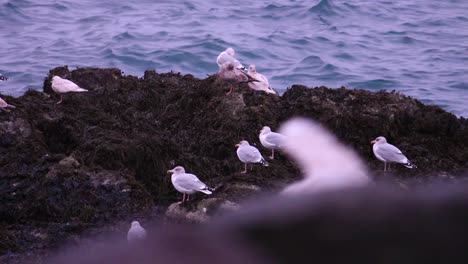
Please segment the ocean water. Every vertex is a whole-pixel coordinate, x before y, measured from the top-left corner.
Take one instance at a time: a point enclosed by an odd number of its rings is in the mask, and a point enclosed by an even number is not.
[[[236,50],[238,59],[245,65],[255,64],[258,71],[269,77],[272,87],[281,92],[294,84],[318,86],[361,88],[372,90],[396,90],[415,97],[427,103],[436,104],[458,115],[468,116],[468,0],[422,0],[402,1],[380,0],[318,0],[234,1],[196,0],[188,1],[166,0],[153,1],[145,0],[109,1],[73,0],[52,1],[48,0],[0,0],[0,73],[11,78],[6,82],[0,82],[0,93],[18,96],[28,89],[42,89],[42,82],[50,68],[67,64],[72,70],[76,67],[118,67],[128,74],[142,76],[145,69],[155,69],[159,72],[172,71],[191,74],[202,78],[217,71],[216,56],[229,45]]]

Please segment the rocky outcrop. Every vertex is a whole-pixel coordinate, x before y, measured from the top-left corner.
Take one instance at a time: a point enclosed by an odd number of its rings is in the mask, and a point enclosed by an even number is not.
[[[122,75],[119,69],[80,68],[70,72],[66,66],[51,70],[44,82],[44,92],[29,91],[19,98],[5,97],[18,108],[8,113],[0,111],[0,235],[7,238],[0,243],[0,254],[13,250],[23,250],[65,239],[69,233],[77,233],[88,225],[104,224],[116,218],[128,218],[146,211],[155,203],[165,205],[180,199],[180,194],[173,189],[166,171],[176,165],[181,165],[211,186],[219,186],[211,197],[200,197],[188,206],[171,205],[166,214],[184,220],[190,213],[195,222],[205,221],[215,209],[229,201],[237,205],[254,193],[277,190],[300,177],[300,171],[281,153],[267,168],[256,166],[246,175],[239,173],[243,166],[236,157],[234,145],[243,139],[257,145],[266,157],[269,153],[259,145],[258,134],[263,125],[267,125],[276,130],[283,121],[293,116],[303,116],[313,118],[323,123],[344,142],[353,147],[367,163],[376,177],[380,176],[383,165],[373,157],[370,141],[380,135],[386,136],[389,142],[398,146],[419,168],[411,170],[396,165],[392,176],[422,180],[435,176],[450,179],[468,168],[468,121],[460,119],[436,106],[427,106],[416,100],[398,93],[378,92],[320,87],[312,89],[297,85],[290,88],[281,96],[256,93],[243,86],[227,96],[228,87],[214,76],[203,79],[172,73],[161,74],[148,70],[142,78]],[[85,94],[65,94],[63,104],[55,105],[59,97],[52,92],[50,85],[51,76],[56,74],[72,80],[90,91]],[[20,231],[46,222],[59,224],[45,231],[47,235],[27,240],[25,233]],[[64,227],[68,224],[76,227],[70,230]],[[207,207],[201,203],[212,203]]]

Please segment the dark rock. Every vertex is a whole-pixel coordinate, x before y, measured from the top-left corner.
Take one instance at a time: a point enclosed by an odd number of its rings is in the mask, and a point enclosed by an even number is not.
[[[384,165],[373,156],[370,141],[379,135],[386,136],[389,142],[399,147],[419,168],[411,170],[394,164],[394,171],[380,178],[404,177],[395,183],[400,184],[408,178],[424,181],[430,178],[453,180],[468,167],[468,122],[449,113],[436,106],[427,106],[416,100],[398,93],[374,92],[359,90],[318,88],[312,89],[301,86],[292,86],[282,97],[255,93],[243,85],[230,95],[225,95],[228,87],[214,76],[201,80],[188,75],[147,71],[142,79],[123,75],[119,69],[80,68],[70,72],[67,67],[60,67],[50,71],[44,82],[44,90],[50,97],[41,92],[29,91],[19,98],[5,98],[18,107],[9,113],[0,113],[0,235],[8,240],[0,244],[0,255],[12,249],[21,251],[55,245],[40,237],[29,240],[19,234],[28,232],[43,222],[58,223],[54,228],[43,227],[47,237],[54,237],[54,241],[61,241],[90,225],[104,225],[116,219],[129,218],[150,208],[153,200],[160,205],[166,205],[180,199],[180,194],[174,190],[166,171],[176,165],[182,165],[210,186],[220,186],[210,199],[219,199],[218,207],[227,200],[237,203],[256,193],[278,190],[299,178],[300,171],[281,153],[268,167],[255,166],[247,175],[240,174],[243,165],[237,158],[234,145],[243,139],[255,144],[266,157],[269,153],[258,141],[259,131],[265,124],[276,130],[282,122],[293,116],[303,116],[317,119],[334,132],[341,140],[355,149],[378,177]],[[50,88],[50,79],[54,74],[70,79],[90,92],[65,94],[63,104],[56,105],[58,98]],[[67,222],[79,227],[69,230],[64,227]],[[65,162],[67,157],[72,157],[76,162]],[[260,190],[244,186],[257,186]],[[200,201],[201,194],[193,205]]]

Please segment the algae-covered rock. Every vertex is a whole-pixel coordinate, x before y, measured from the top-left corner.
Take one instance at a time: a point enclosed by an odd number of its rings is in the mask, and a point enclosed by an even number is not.
[[[468,122],[435,106],[427,106],[416,100],[398,93],[378,92],[345,89],[311,88],[297,85],[290,88],[281,97],[252,91],[242,84],[233,94],[225,95],[228,87],[214,76],[202,79],[187,75],[147,71],[142,78],[124,75],[117,69],[81,68],[71,71],[66,67],[52,69],[44,82],[44,92],[29,91],[19,98],[5,97],[18,108],[8,113],[0,111],[0,235],[8,239],[0,244],[0,255],[12,249],[19,251],[43,246],[50,242],[42,237],[55,237],[57,242],[79,232],[88,225],[103,225],[116,219],[129,218],[148,210],[154,202],[160,205],[170,204],[180,199],[180,194],[174,190],[166,171],[180,164],[216,190],[212,196],[193,201],[194,210],[176,205],[170,207],[168,215],[182,215],[185,219],[190,212],[194,222],[202,222],[219,209],[227,207],[235,208],[245,199],[258,193],[278,190],[301,176],[298,169],[282,152],[266,167],[256,166],[247,174],[240,174],[243,165],[237,158],[234,145],[243,139],[258,147],[265,157],[270,153],[259,144],[258,136],[260,129],[266,125],[277,131],[282,122],[294,116],[311,117],[323,123],[345,143],[353,147],[378,177],[384,165],[373,156],[370,141],[377,136],[385,136],[389,142],[399,147],[419,168],[411,170],[398,165],[386,178],[401,177],[424,179],[430,176],[450,179],[468,168]],[[90,92],[65,94],[63,104],[55,105],[59,98],[51,89],[50,82],[53,74],[68,78]],[[54,228],[43,227],[42,233],[34,239],[27,239],[19,234],[32,233],[36,226],[45,222],[58,223]],[[200,205],[209,201],[213,202],[209,207]],[[79,227],[67,230],[66,224]],[[229,200],[236,205],[225,205]]]

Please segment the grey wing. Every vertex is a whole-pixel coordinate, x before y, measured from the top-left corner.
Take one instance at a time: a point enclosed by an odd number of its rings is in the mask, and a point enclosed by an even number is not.
[[[384,159],[388,161],[394,162],[407,163],[408,161],[405,155],[396,147],[390,144],[385,144],[381,146],[380,146],[377,151],[380,156]]]
[[[262,156],[261,155],[259,151],[255,147],[249,146],[247,147],[243,147],[240,152],[239,154],[241,158],[241,159],[245,160],[249,162],[256,162],[260,161]]]
[[[179,177],[175,180],[175,184],[187,190],[202,190],[207,188],[208,187],[195,176],[196,175],[190,174],[184,174],[183,177]]]
[[[273,132],[271,132],[266,135],[265,140],[268,143],[275,146],[276,147],[281,147],[284,141],[284,139],[285,137],[281,134]]]

